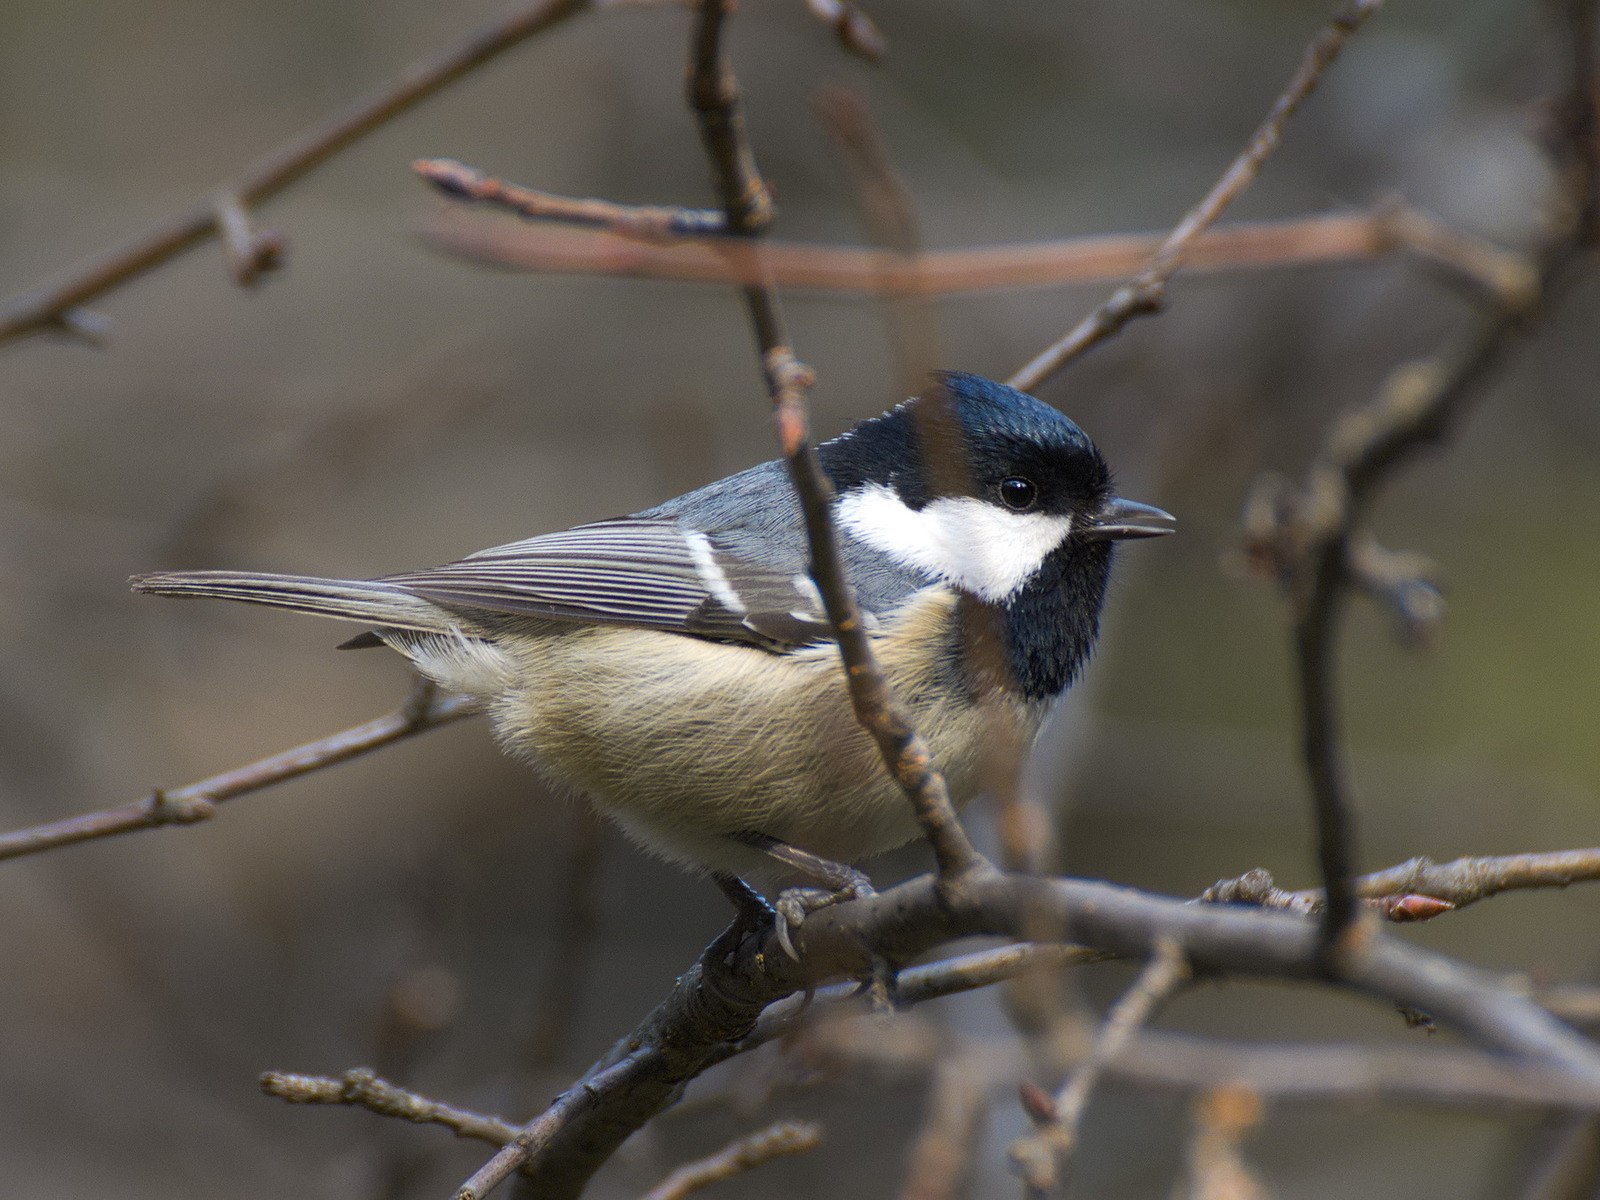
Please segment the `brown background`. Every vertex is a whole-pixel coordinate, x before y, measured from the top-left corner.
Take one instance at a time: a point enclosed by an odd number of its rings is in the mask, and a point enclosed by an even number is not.
[[[737,301],[722,288],[489,274],[428,252],[413,234],[435,204],[406,169],[413,157],[444,153],[537,187],[634,201],[709,202],[704,164],[681,96],[686,15],[667,9],[586,16],[514,53],[336,160],[263,214],[290,239],[287,269],[253,295],[236,290],[210,246],[98,304],[116,325],[104,352],[41,338],[0,351],[0,822],[10,828],[132,799],[352,723],[392,705],[406,684],[395,659],[330,653],[339,629],[279,614],[134,598],[121,582],[134,569],[222,564],[358,575],[441,561],[480,546],[637,508],[771,455],[764,399]],[[402,1195],[445,1195],[483,1155],[437,1131],[388,1127],[365,1113],[293,1110],[257,1094],[265,1067],[323,1071],[374,1060],[376,1015],[396,978],[435,963],[460,985],[457,1018],[404,1065],[403,1081],[469,1105],[522,1117],[645,1012],[725,918],[720,897],[607,835],[595,956],[553,1072],[521,1067],[533,997],[552,970],[556,895],[575,816],[469,723],[230,806],[214,821],[0,866],[0,1193],[68,1197],[383,1195],[375,1175],[399,1145],[420,1152]],[[1224,571],[1245,486],[1261,468],[1300,471],[1334,411],[1364,399],[1395,361],[1431,350],[1469,315],[1464,302],[1411,266],[1390,262],[1179,282],[1169,314],[1140,325],[1044,390],[1098,439],[1131,494],[1177,512],[1182,536],[1124,554],[1101,655],[1039,752],[1040,779],[1067,810],[1065,869],[1185,895],[1257,864],[1297,887],[1311,882],[1307,806],[1295,765],[1284,613],[1272,592]],[[746,0],[732,35],[757,150],[780,195],[783,238],[859,241],[852,188],[809,103],[823,81],[862,89],[915,196],[929,245],[952,246],[1162,227],[1200,195],[1264,111],[1325,11],[1314,3],[880,1],[870,5],[893,49],[880,70],[846,59],[796,1]],[[1397,649],[1381,614],[1357,606],[1342,662],[1365,863],[1596,843],[1600,658],[1595,292],[1591,283],[1515,361],[1456,445],[1414,467],[1376,513],[1385,540],[1433,553],[1447,571],[1450,612],[1442,644],[1423,656]],[[0,288],[17,291],[203,194],[250,158],[497,11],[495,5],[32,2],[7,4],[0,48]],[[1535,5],[1485,0],[1397,5],[1359,36],[1236,215],[1283,216],[1400,193],[1474,232],[1515,244],[1534,229],[1545,168],[1525,135],[1551,67]],[[1521,1125],[1487,1118],[1292,1104],[1272,1110],[1250,1153],[1281,1196],[1500,1195]],[[818,1115],[830,1136],[822,1151],[722,1187],[725,1196],[892,1193],[923,1104],[918,1080],[863,1073],[835,1086],[777,1096],[769,1112]],[[1578,978],[1594,968],[1595,900],[1581,891],[1499,899],[1413,936],[1487,965]],[[815,422],[829,434],[897,399],[882,314],[861,301],[796,297],[788,307],[799,354],[819,370]],[[1109,1089],[1091,1111],[1075,1184],[1083,1196],[1164,1196],[1181,1146],[1181,1100]],[[1172,1006],[1165,1026],[1240,1036],[1418,1038],[1382,1009],[1287,988],[1205,987]],[[1105,294],[1092,288],[994,295],[944,304],[944,364],[1004,376]],[[701,1105],[639,1136],[596,1182],[595,1196],[627,1195],[765,1117]],[[1000,1148],[1022,1119],[1003,1101],[979,1163],[978,1195],[1013,1195]],[[947,1006],[963,1029],[1003,1031],[992,997]],[[1083,974],[1098,998],[1126,978],[1108,966]],[[922,863],[910,851],[869,869],[888,880]]]

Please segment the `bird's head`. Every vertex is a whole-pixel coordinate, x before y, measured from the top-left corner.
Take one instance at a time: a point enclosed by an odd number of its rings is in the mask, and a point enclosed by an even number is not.
[[[1157,508],[1114,496],[1110,469],[1092,441],[1076,424],[1050,406],[1012,388],[969,374],[949,372],[938,376],[939,386],[821,447],[824,465],[840,491],[839,521],[846,530],[902,564],[929,573],[989,604],[1005,604],[1037,577],[1053,558],[1064,555],[1107,569],[1111,541],[1172,533],[1174,518]]]

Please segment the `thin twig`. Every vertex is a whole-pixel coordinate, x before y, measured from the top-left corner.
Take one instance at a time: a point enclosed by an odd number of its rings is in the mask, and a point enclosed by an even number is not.
[[[985,1126],[991,1100],[994,1058],[984,1044],[960,1039],[953,1045],[945,1043],[934,1063],[925,1119],[909,1150],[906,1177],[899,1194],[900,1200],[955,1200],[965,1194],[972,1172],[972,1161]]]
[[[615,234],[652,240],[720,233],[726,228],[726,215],[720,211],[666,206],[632,206],[594,198],[579,199],[564,197],[511,184],[448,158],[420,159],[412,163],[413,170],[450,198],[481,203],[533,220],[543,220],[604,229]]]
[[[392,1084],[365,1068],[354,1068],[337,1077],[313,1076],[270,1071],[259,1077],[263,1092],[294,1104],[321,1105],[343,1105],[360,1107],[379,1115],[424,1124],[435,1124],[452,1130],[457,1136],[502,1146],[518,1137],[518,1127],[499,1118],[480,1114],[425,1097]]]
[[[790,350],[775,289],[766,281],[742,289],[774,409],[781,447],[805,518],[812,573],[836,636],[856,717],[874,739],[891,774],[906,793],[934,853],[940,878],[950,883],[987,867],[959,824],[942,775],[933,764],[929,750],[894,697],[873,652],[842,562],[832,511],[833,490],[810,441],[805,400],[814,376]],[[694,31],[689,94],[732,235],[755,238],[771,219],[770,192],[759,174],[745,132],[737,83],[720,49],[727,0],[705,0]]]
[[[680,1200],[713,1184],[729,1179],[772,1161],[809,1152],[822,1143],[821,1127],[811,1122],[779,1121],[767,1128],[737,1140],[710,1156],[681,1166],[644,1196],[643,1200]]]
[[[832,139],[841,150],[873,243],[888,252],[896,273],[916,277],[924,248],[915,206],[907,186],[893,166],[868,107],[859,93],[839,85],[821,88],[815,99],[816,109]],[[906,295],[891,291],[882,296],[889,326],[890,342],[897,362],[897,399],[917,394],[940,361],[938,315],[930,297]]]
[[[1553,214],[1535,261],[1534,286],[1492,296],[1487,310],[1460,343],[1424,361],[1408,363],[1393,371],[1371,403],[1340,418],[1298,492],[1284,490],[1275,502],[1279,548],[1269,553],[1291,597],[1304,764],[1315,804],[1318,858],[1326,897],[1322,926],[1324,950],[1330,956],[1344,949],[1360,907],[1352,879],[1355,863],[1353,817],[1347,795],[1334,676],[1336,640],[1344,603],[1352,585],[1358,525],[1380,488],[1397,469],[1419,451],[1444,439],[1511,348],[1549,304],[1582,249],[1589,230],[1583,215],[1594,210],[1595,174],[1581,167],[1594,132],[1591,27],[1574,3],[1572,36],[1580,45],[1571,68],[1563,110],[1570,115],[1555,140],[1557,191],[1546,208]]]
[[[407,703],[388,715],[176,789],[157,789],[145,800],[0,835],[0,861],[130,832],[176,824],[190,824],[213,817],[220,803],[361,755],[473,714],[473,704],[463,697],[436,697],[431,685],[423,684]]]
[[[596,1108],[604,1096],[629,1089],[634,1078],[650,1061],[650,1055],[635,1054],[589,1076],[557,1098],[538,1118],[516,1130],[512,1138],[457,1189],[454,1200],[481,1200],[523,1166],[581,1113]]]
[[[211,193],[228,197],[241,214],[282,190],[348,146],[509,49],[589,7],[588,0],[541,0],[524,4],[443,51],[416,62],[389,85],[254,162],[236,179]],[[0,306],[0,343],[40,330],[77,323],[75,312],[83,305],[221,232],[227,220],[210,196],[139,237],[96,258],[89,265],[57,283],[13,297]]]
[[[1076,1068],[1053,1100],[1038,1094],[1032,1113],[1039,1126],[1034,1133],[1014,1141],[1009,1151],[1012,1163],[1035,1195],[1054,1195],[1058,1190],[1075,1146],[1086,1105],[1108,1062],[1116,1057],[1161,1004],[1188,978],[1189,968],[1179,943],[1164,938],[1134,983],[1111,1008],[1085,1061]]]
[[[435,246],[466,259],[506,269],[751,286],[767,280],[782,288],[874,297],[934,298],[1006,289],[1042,288],[1123,279],[1149,261],[1166,239],[1162,234],[1121,234],[961,249],[923,250],[910,260],[900,252],[849,246],[768,241],[750,246],[724,238],[696,238],[656,244],[599,231],[547,226],[519,226],[452,213],[424,229],[424,237]],[[1369,211],[1335,212],[1275,221],[1239,223],[1205,231],[1190,242],[1184,269],[1194,273],[1291,267],[1378,259],[1411,247],[1394,236],[1389,207]]]
[[[1319,856],[1327,899],[1324,914],[1324,940],[1331,950],[1355,917],[1357,895],[1350,882],[1354,864],[1352,817],[1347,803],[1334,684],[1334,643],[1351,576],[1349,568],[1354,527],[1381,483],[1412,451],[1439,440],[1483,384],[1518,334],[1526,330],[1530,311],[1502,309],[1487,320],[1460,349],[1428,362],[1407,364],[1393,374],[1372,406],[1341,421],[1332,435],[1326,456],[1313,467],[1293,519],[1294,535],[1300,543],[1300,559],[1290,583],[1295,600],[1295,640],[1305,761],[1316,803]],[[1554,259],[1541,287],[1541,303],[1557,269]]]
[[[1295,73],[1245,147],[1202,200],[1190,210],[1172,230],[1143,271],[1055,343],[1016,372],[1008,381],[1009,385],[1030,393],[1071,361],[1114,334],[1134,318],[1159,311],[1164,303],[1167,283],[1184,263],[1194,239],[1217,219],[1225,208],[1254,181],[1266,161],[1278,147],[1287,123],[1363,23],[1381,7],[1383,0],[1348,0],[1310,43]]]
[[[1502,856],[1466,856],[1439,865],[1425,857],[1416,857],[1391,868],[1354,878],[1351,882],[1354,895],[1377,902],[1431,900],[1438,903],[1438,913],[1466,906],[1507,891],[1566,887],[1574,883],[1600,881],[1600,847],[1563,851]],[[1220,881],[1200,896],[1203,901],[1242,903],[1309,914],[1325,912],[1325,895],[1322,890],[1286,891],[1276,887],[1271,875],[1259,868],[1233,879]],[[1379,904],[1380,914],[1394,918],[1416,920],[1421,906],[1413,904],[1395,914],[1396,904]]]
[[[1311,1102],[1426,1104],[1442,1108],[1502,1112],[1505,1106],[1585,1112],[1600,1111],[1600,1086],[1582,1083],[1558,1071],[1517,1062],[1502,1055],[1450,1046],[1438,1040],[1383,1045],[1341,1041],[1253,1043],[1142,1029],[1103,1065],[1103,1081],[1147,1089],[1206,1092],[1228,1085],[1242,1086],[1264,1098]],[[900,1073],[928,1073],[950,1063],[948,1031],[933,1021],[901,1012],[889,1027],[857,1005],[852,1009],[832,998],[803,1016],[803,1026],[784,1034],[808,1072],[800,1086],[815,1078],[814,1066],[830,1077],[861,1066]],[[1038,1066],[1032,1053],[1008,1038],[969,1042],[959,1057],[968,1059],[973,1082],[997,1092],[1017,1093],[1026,1082],[1026,1103],[1048,1121],[1055,1101],[1031,1083]],[[1063,1072],[1084,1062],[1088,1046],[1053,1060],[1051,1068]],[[701,1092],[700,1106],[731,1099]]]
[[[1174,1194],[1174,1200],[1269,1200],[1269,1193],[1245,1163],[1239,1149],[1242,1137],[1261,1122],[1262,1108],[1259,1096],[1246,1086],[1231,1084],[1211,1091],[1200,1097],[1195,1106],[1193,1132],[1186,1149],[1186,1178]]]

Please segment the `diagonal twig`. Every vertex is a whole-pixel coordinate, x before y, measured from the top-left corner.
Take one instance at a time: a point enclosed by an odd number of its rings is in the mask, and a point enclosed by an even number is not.
[[[1220,216],[1223,210],[1252,183],[1279,144],[1286,125],[1360,26],[1381,7],[1382,0],[1347,0],[1307,47],[1296,72],[1246,146],[1205,196],[1176,225],[1143,271],[1058,340],[1021,368],[1006,382],[1029,393],[1074,359],[1116,333],[1132,319],[1158,311],[1164,305],[1166,285],[1183,264],[1194,239]]]
[[[0,835],[0,861],[46,851],[81,842],[176,824],[190,824],[211,818],[220,803],[347,760],[467,716],[475,711],[472,702],[462,697],[436,695],[433,685],[420,681],[411,698],[392,713],[268,757],[178,788],[156,790],[145,800]]]
[[[482,1141],[499,1146],[513,1140],[519,1131],[517,1126],[498,1118],[477,1113],[422,1096],[384,1080],[367,1068],[354,1068],[337,1077],[313,1076],[274,1071],[264,1072],[259,1081],[263,1092],[292,1104],[311,1105],[341,1105],[363,1108],[376,1114],[423,1124],[435,1124],[451,1130],[459,1137]]]
[[[1173,940],[1163,939],[1134,983],[1111,1008],[1085,1061],[1076,1068],[1054,1098],[1026,1087],[1023,1094],[1037,1126],[1035,1132],[1014,1141],[1009,1151],[1013,1165],[1024,1178],[1031,1195],[1046,1196],[1058,1193],[1068,1159],[1073,1152],[1088,1101],[1108,1062],[1117,1056],[1162,1003],[1190,976],[1182,948]]]
[[[1556,146],[1558,187],[1552,224],[1537,255],[1536,284],[1529,295],[1494,302],[1461,341],[1430,359],[1405,364],[1391,374],[1372,403],[1341,417],[1301,489],[1280,507],[1285,582],[1292,601],[1304,760],[1315,803],[1319,859],[1327,899],[1322,919],[1325,948],[1333,952],[1357,915],[1357,894],[1351,882],[1354,867],[1353,820],[1348,802],[1334,683],[1335,645],[1341,612],[1352,581],[1351,560],[1356,528],[1379,490],[1399,466],[1423,449],[1444,439],[1508,354],[1550,304],[1583,251],[1587,228],[1581,217],[1595,203],[1587,190],[1596,185],[1590,172],[1562,168],[1581,157],[1586,125],[1574,123]],[[1586,87],[1584,70],[1574,69],[1572,88]],[[1577,58],[1585,63],[1594,50],[1587,44]]]
[[[625,205],[602,199],[564,197],[505,182],[451,159],[437,158],[415,160],[413,170],[445,195],[455,199],[484,204],[532,220],[548,220],[603,229],[615,234],[652,240],[723,232],[727,217],[721,211],[663,206]]]
[[[217,194],[227,198],[223,205],[210,197],[122,246],[114,248],[57,283],[13,297],[0,306],[0,343],[47,328],[78,325],[81,306],[215,235],[230,231],[230,255],[239,256],[232,269],[242,282],[252,279],[278,251],[258,238],[242,242],[239,223],[250,207],[270,198],[348,146],[509,49],[590,7],[591,0],[537,0],[524,4],[444,50],[410,65],[394,82],[250,164]]]
[[[987,867],[959,824],[943,778],[891,690],[877,662],[845,571],[831,509],[833,490],[810,441],[805,400],[814,376],[790,350],[774,286],[764,280],[742,288],[773,406],[780,444],[803,513],[811,560],[811,572],[836,635],[856,717],[877,744],[888,770],[906,793],[935,856],[940,878],[949,883]],[[706,0],[699,11],[693,36],[689,99],[699,124],[731,235],[748,238],[758,235],[771,220],[771,195],[758,171],[745,131],[737,83],[720,49],[727,0]]]
[[[643,1200],[680,1200],[713,1184],[729,1179],[775,1160],[808,1152],[822,1143],[821,1127],[811,1122],[779,1121],[764,1129],[736,1140],[716,1153],[678,1168],[646,1194]]]

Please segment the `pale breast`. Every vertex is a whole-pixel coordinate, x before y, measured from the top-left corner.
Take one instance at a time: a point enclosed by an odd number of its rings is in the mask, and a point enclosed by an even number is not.
[[[647,630],[551,624],[532,636],[502,637],[497,646],[515,665],[518,685],[491,709],[502,740],[555,779],[590,796],[637,839],[673,859],[718,869],[744,869],[750,852],[730,847],[729,835],[759,832],[832,859],[849,862],[903,844],[918,834],[908,801],[884,770],[877,748],[854,719],[836,647],[829,643],[785,655]],[[994,747],[1031,742],[1044,709],[997,692],[975,705],[948,684],[954,598],[940,589],[923,592],[874,638],[881,663],[961,804],[982,788]]]

